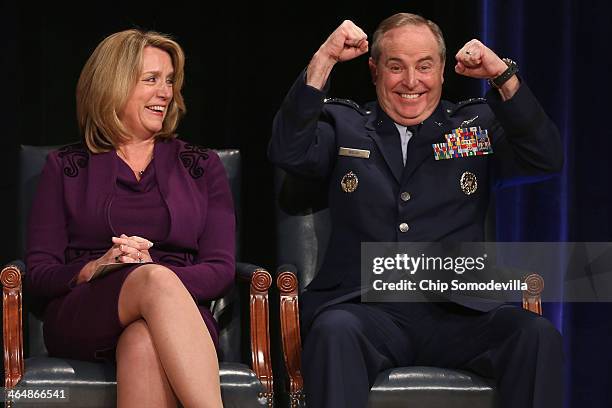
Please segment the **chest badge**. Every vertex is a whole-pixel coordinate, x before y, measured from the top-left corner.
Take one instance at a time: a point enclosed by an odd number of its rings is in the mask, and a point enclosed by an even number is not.
[[[347,193],[351,193],[355,191],[357,189],[359,181],[357,175],[355,174],[351,171],[348,172],[348,173],[343,176],[340,183],[343,191]]]
[[[464,121],[460,124],[460,128],[462,128],[470,125],[479,117],[477,114],[476,116],[470,119]]]
[[[461,189],[466,195],[470,195],[474,193],[477,189],[478,185],[476,176],[473,172],[465,171],[461,176],[460,181],[460,185]]]

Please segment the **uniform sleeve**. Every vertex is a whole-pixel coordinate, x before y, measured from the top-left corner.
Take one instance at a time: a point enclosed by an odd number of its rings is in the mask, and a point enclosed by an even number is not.
[[[498,92],[493,89],[487,94],[487,100],[494,113],[497,123],[493,124],[493,133],[499,135],[493,143],[495,177],[498,187],[522,181],[523,177],[544,176],[560,171],[563,165],[563,147],[558,129],[545,112],[527,85],[523,82],[515,95],[507,101],[502,101]]]
[[[293,85],[276,115],[273,122],[272,136],[268,148],[268,157],[272,163],[290,172],[297,173],[304,176],[322,178],[329,174],[333,165],[333,161],[336,143],[332,123],[322,114],[326,92],[307,85],[305,81],[305,70]]]
[[[26,261],[27,267],[26,282],[28,289],[33,295],[48,298],[54,298],[66,294],[74,283],[73,280],[87,261],[66,265],[65,253],[68,243],[67,218],[64,201],[63,176],[59,159],[52,152],[48,157],[44,168],[41,174],[29,217],[26,248]]]
[[[211,152],[208,166],[205,175],[206,188],[208,204],[204,229],[198,240],[198,254],[197,261],[194,265],[186,266],[168,266],[176,273],[188,290],[198,302],[209,301],[222,297],[233,285],[235,276],[235,215],[231,191],[225,170],[219,158],[215,153]]]

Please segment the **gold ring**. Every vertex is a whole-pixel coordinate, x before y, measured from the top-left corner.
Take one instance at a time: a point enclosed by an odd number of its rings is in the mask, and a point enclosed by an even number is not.
[[[471,52],[467,50],[464,52],[468,55],[472,55],[469,53]]]

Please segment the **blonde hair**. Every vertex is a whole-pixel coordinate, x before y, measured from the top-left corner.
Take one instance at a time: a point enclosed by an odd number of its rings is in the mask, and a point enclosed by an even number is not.
[[[371,49],[371,56],[374,61],[378,61],[381,53],[381,40],[385,33],[395,28],[410,25],[416,26],[421,25],[425,25],[430,29],[437,41],[439,50],[439,54],[442,62],[445,62],[446,52],[446,47],[442,32],[437,24],[419,15],[408,13],[398,13],[387,18],[380,23],[373,35],[373,39]]]
[[[167,113],[160,131],[154,137],[159,138],[173,138],[177,135],[174,132],[186,109],[181,92],[184,79],[184,52],[178,44],[167,35],[155,32],[130,29],[113,34],[105,38],[96,48],[83,68],[76,88],[77,120],[87,146],[92,153],[99,153],[111,150],[127,139],[129,132],[120,120],[118,115],[126,103],[141,73],[143,50],[148,46],[155,47],[167,52],[171,57],[174,70],[173,97],[167,109]]]

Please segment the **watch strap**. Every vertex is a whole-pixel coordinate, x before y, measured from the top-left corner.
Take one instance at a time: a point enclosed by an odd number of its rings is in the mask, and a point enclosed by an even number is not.
[[[512,60],[508,58],[501,58],[507,64],[507,69],[503,73],[496,77],[488,80],[489,85],[494,88],[498,89],[514,75],[518,72],[518,65]]]

